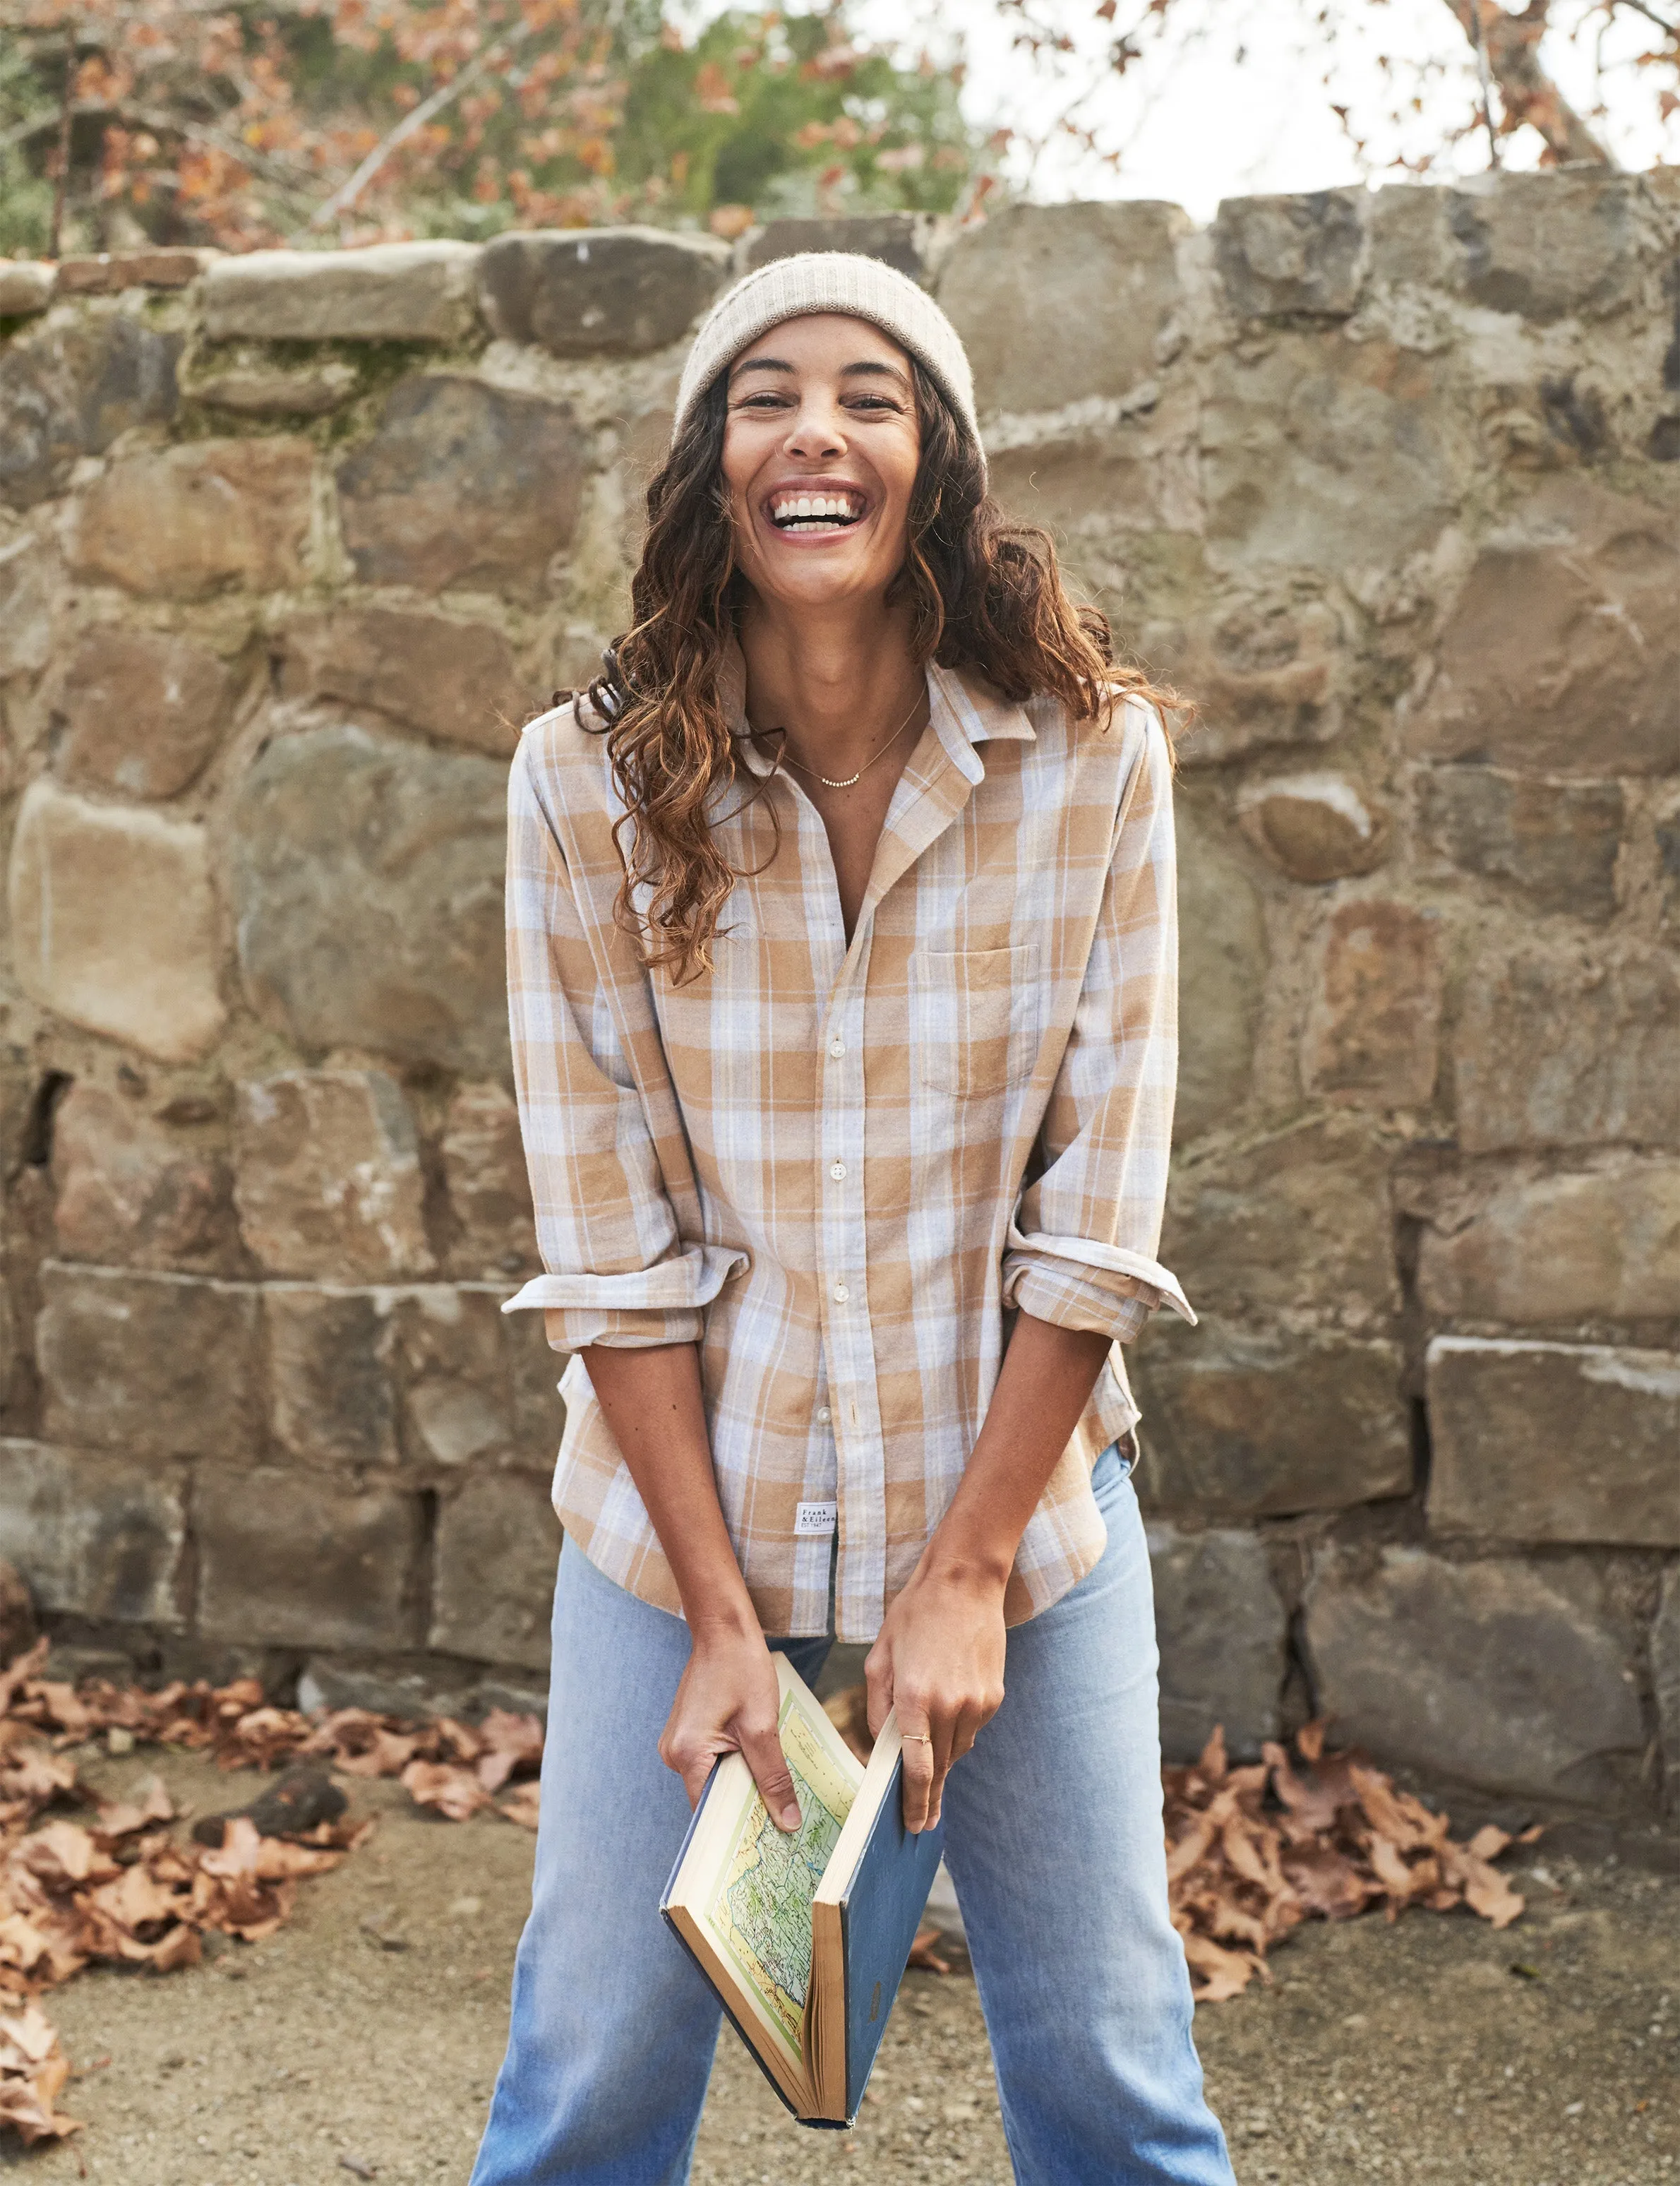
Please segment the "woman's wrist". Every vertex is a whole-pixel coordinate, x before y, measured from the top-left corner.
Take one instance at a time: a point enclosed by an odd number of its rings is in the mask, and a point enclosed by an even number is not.
[[[685,1615],[690,1628],[692,1643],[696,1649],[736,1645],[748,1640],[764,1641],[763,1629],[743,1583],[737,1589],[725,1587],[709,1595],[701,1605],[685,1605]]]
[[[932,1584],[974,1595],[1003,1594],[1012,1570],[1017,1542],[1005,1543],[979,1527],[966,1526],[952,1511],[932,1535],[921,1561],[918,1575]]]

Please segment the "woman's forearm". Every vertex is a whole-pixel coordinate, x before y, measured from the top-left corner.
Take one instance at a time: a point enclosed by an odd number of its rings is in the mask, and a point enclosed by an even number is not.
[[[924,1563],[943,1575],[1005,1583],[1027,1525],[1085,1409],[1111,1344],[1108,1337],[1048,1324],[1023,1312],[1017,1319],[988,1413],[956,1495],[930,1542]]]
[[[671,1567],[690,1629],[697,1634],[720,1628],[756,1633],[759,1629],[719,1503],[702,1398],[697,1348],[692,1343],[632,1348],[589,1346],[583,1354],[592,1387]]]
[[[718,1498],[702,1398],[697,1348],[692,1343],[626,1350],[589,1346],[584,1354],[592,1385],[673,1572],[691,1635],[692,1651],[660,1742],[660,1757],[683,1780],[692,1805],[697,1803],[720,1754],[738,1750],[746,1759],[770,1813],[784,1830],[799,1827],[800,1808],[776,1729],[780,1693],[775,1668],[734,1553]]]

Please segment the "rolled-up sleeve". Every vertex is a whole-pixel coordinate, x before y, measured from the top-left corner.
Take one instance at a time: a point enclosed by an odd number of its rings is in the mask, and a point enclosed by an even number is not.
[[[1177,1070],[1177,933],[1171,762],[1163,732],[1152,709],[1128,709],[1128,731],[1137,737],[1138,753],[1124,786],[1106,887],[1072,1030],[1040,1134],[1039,1173],[1022,1195],[1004,1259],[1004,1303],[1052,1324],[1129,1341],[1162,1303],[1193,1323],[1196,1317],[1175,1276],[1158,1261]]]
[[[563,852],[533,774],[529,734],[515,759],[510,776],[507,905],[507,987],[515,1085],[544,1274],[528,1282],[501,1309],[542,1309],[552,1347],[571,1352],[592,1343],[629,1348],[698,1340],[703,1312],[745,1255],[683,1238],[668,1190],[644,1085],[630,1064],[610,976],[593,949],[569,883]]]

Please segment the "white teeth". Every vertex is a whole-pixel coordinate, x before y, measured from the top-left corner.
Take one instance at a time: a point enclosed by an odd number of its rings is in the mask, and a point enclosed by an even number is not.
[[[798,520],[855,521],[860,507],[850,496],[813,495],[789,496],[781,497],[772,504],[772,520],[783,525]]]

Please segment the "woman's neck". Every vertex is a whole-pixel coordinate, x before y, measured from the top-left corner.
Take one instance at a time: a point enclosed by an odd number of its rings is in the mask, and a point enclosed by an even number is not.
[[[893,729],[921,691],[923,675],[910,651],[908,613],[873,602],[792,614],[783,604],[753,600],[742,619],[741,641],[746,664],[748,719],[757,732],[784,731],[798,755],[837,773],[847,772]]]

